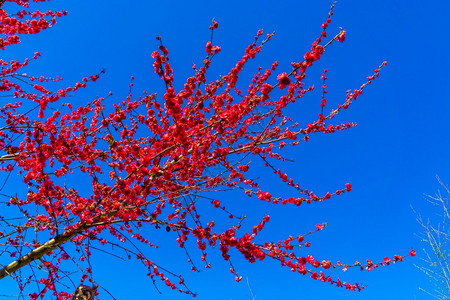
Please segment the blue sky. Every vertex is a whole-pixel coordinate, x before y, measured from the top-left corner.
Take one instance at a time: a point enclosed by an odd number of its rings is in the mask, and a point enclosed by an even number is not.
[[[420,230],[411,207],[427,218],[437,214],[424,198],[424,194],[434,194],[439,188],[435,175],[450,184],[450,159],[448,155],[450,120],[450,100],[448,95],[450,43],[448,39],[450,12],[450,2],[409,0],[357,1],[342,0],[337,3],[329,32],[330,36],[339,32],[339,26],[347,30],[347,38],[344,44],[333,43],[307,77],[307,82],[320,86],[320,74],[324,67],[328,69],[329,106],[343,102],[346,90],[359,87],[383,60],[389,63],[380,76],[349,109],[339,116],[338,121],[359,123],[356,128],[330,135],[315,135],[306,143],[285,154],[296,161],[285,166],[290,175],[304,186],[320,194],[340,188],[349,181],[354,187],[352,192],[327,201],[297,208],[268,206],[238,193],[224,193],[218,196],[235,208],[249,215],[249,222],[258,222],[267,212],[272,218],[266,229],[267,237],[280,238],[309,231],[317,223],[328,222],[329,227],[311,238],[312,245],[307,251],[319,259],[347,262],[371,260],[380,261],[386,256],[408,253],[413,248],[417,250],[417,256],[402,263],[368,272],[353,270],[330,273],[343,279],[368,285],[367,289],[359,293],[333,287],[293,273],[271,261],[249,264],[235,254],[233,263],[244,278],[239,284],[235,282],[227,264],[211,251],[212,269],[196,273],[190,271],[185,258],[168,236],[152,232],[157,242],[161,241],[161,251],[152,253],[155,260],[176,273],[183,273],[190,288],[199,293],[198,299],[251,299],[250,287],[257,299],[431,299],[417,288],[429,286],[427,279],[413,264],[421,264],[422,245],[416,235]],[[6,57],[18,59],[31,56],[34,51],[41,51],[42,57],[27,68],[29,74],[63,77],[68,85],[105,68],[106,72],[99,81],[77,94],[73,101],[83,103],[87,100],[113,92],[115,101],[120,101],[127,94],[130,77],[134,74],[136,96],[142,90],[161,92],[163,87],[152,69],[151,52],[157,47],[156,36],[161,35],[167,48],[175,74],[175,83],[180,88],[191,72],[191,64],[201,62],[204,57],[204,46],[210,35],[208,28],[213,17],[219,22],[219,30],[214,34],[215,43],[222,46],[222,52],[214,59],[210,79],[229,70],[237,61],[258,30],[262,28],[267,32],[277,31],[275,37],[246,71],[249,77],[257,66],[268,67],[275,59],[280,62],[279,70],[290,71],[290,62],[299,60],[320,32],[320,24],[325,20],[331,1],[222,1],[178,1],[55,0],[40,5],[39,9],[66,9],[70,14],[60,19],[56,26],[35,36],[23,37],[23,43],[6,51]],[[118,299],[149,299],[158,295],[140,265],[121,262],[98,254],[94,269],[95,278]],[[311,122],[316,116],[321,94],[319,89],[291,107],[288,113],[302,123]],[[287,193],[285,186],[274,181],[267,175],[264,180],[276,194]],[[184,297],[160,285],[162,293],[158,299],[176,299]],[[14,287],[12,281],[1,280],[0,293]],[[102,290],[101,299],[109,299]]]

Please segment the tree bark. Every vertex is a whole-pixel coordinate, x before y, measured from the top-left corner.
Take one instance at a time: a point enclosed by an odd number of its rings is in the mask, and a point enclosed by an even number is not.
[[[33,250],[27,254],[14,261],[1,269],[0,270],[0,280],[9,275],[13,273],[19,269],[37,259],[38,259],[56,249],[86,229],[85,226],[81,226],[81,227],[77,229],[70,232],[66,231],[61,234],[56,236],[37,248]]]

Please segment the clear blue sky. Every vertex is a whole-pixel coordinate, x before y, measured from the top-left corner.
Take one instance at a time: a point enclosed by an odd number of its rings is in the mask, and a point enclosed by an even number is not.
[[[424,194],[434,194],[439,188],[435,175],[450,184],[450,158],[448,154],[450,130],[450,100],[448,95],[450,60],[450,43],[448,38],[450,14],[450,2],[446,0],[422,1],[415,0],[363,1],[342,0],[337,3],[329,33],[336,34],[341,26],[347,30],[347,38],[344,44],[333,43],[309,75],[307,82],[320,86],[320,72],[327,67],[330,106],[344,101],[346,90],[358,87],[383,60],[388,62],[381,75],[338,120],[359,123],[356,128],[331,135],[318,135],[286,154],[296,162],[285,167],[303,186],[320,194],[338,189],[349,181],[355,189],[350,193],[327,201],[297,208],[264,205],[237,193],[219,195],[230,206],[247,213],[250,222],[258,222],[267,212],[273,217],[266,231],[267,237],[281,238],[309,231],[317,223],[328,222],[329,227],[311,238],[312,245],[308,251],[319,259],[347,262],[371,260],[380,262],[384,257],[407,253],[413,248],[417,250],[417,256],[402,263],[368,272],[349,270],[343,275],[339,270],[330,274],[352,282],[367,284],[368,288],[360,293],[339,289],[291,272],[272,260],[248,265],[237,254],[232,261],[244,279],[239,283],[235,282],[228,265],[210,251],[213,268],[197,274],[190,271],[182,252],[177,249],[172,237],[154,232],[156,243],[161,239],[161,252],[151,252],[155,261],[177,273],[183,273],[190,288],[199,293],[198,299],[251,299],[246,279],[257,299],[430,299],[418,290],[419,286],[428,287],[427,278],[413,266],[421,263],[422,245],[416,235],[420,230],[411,207],[425,216],[432,216],[436,213],[424,198]],[[256,62],[249,64],[248,75],[258,66],[267,67],[276,59],[280,62],[280,70],[290,71],[289,63],[300,59],[321,30],[320,25],[326,17],[331,1],[209,1],[179,1],[55,0],[38,8],[42,11],[47,8],[69,10],[69,15],[60,19],[56,26],[35,36],[23,37],[23,43],[6,51],[6,57],[17,59],[32,56],[33,51],[41,51],[42,57],[27,68],[29,74],[64,77],[66,85],[106,68],[106,74],[97,82],[73,97],[73,103],[114,92],[114,100],[121,101],[128,90],[129,78],[134,74],[137,96],[141,90],[162,91],[162,85],[152,70],[150,54],[158,46],[154,36],[161,35],[169,52],[177,86],[181,87],[186,77],[191,76],[191,63],[200,63],[204,56],[204,46],[210,35],[208,28],[213,17],[220,23],[215,36],[216,43],[222,46],[222,52],[213,62],[211,76],[227,72],[237,61],[260,27],[267,32],[277,31],[274,39],[266,45]],[[94,267],[94,277],[118,299],[169,299],[188,298],[159,285],[163,294],[159,296],[139,264],[122,263],[112,258],[97,255],[98,260]],[[321,94],[318,90],[293,106],[288,112],[302,123],[311,122],[316,116]],[[283,194],[286,186],[270,181],[270,175],[266,181],[275,193]],[[0,293],[15,287],[13,281],[1,280]],[[192,255],[198,260],[200,255],[193,251]],[[102,290],[101,299],[109,299]]]

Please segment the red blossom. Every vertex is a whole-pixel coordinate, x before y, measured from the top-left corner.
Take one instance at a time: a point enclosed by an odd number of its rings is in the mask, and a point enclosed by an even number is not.
[[[283,72],[277,76],[277,79],[279,83],[279,88],[282,89],[283,89],[290,84],[291,81],[286,72]]]
[[[219,200],[215,200],[211,202],[216,208],[220,207],[220,203],[221,204]]]
[[[341,30],[339,34],[336,38],[336,40],[340,42],[344,42],[345,38],[346,38],[345,33],[346,35],[346,31],[345,30]]]
[[[346,189],[349,193],[352,189],[352,185],[350,183],[346,183],[345,185],[346,187]]]
[[[212,22],[213,24],[208,28],[212,30],[214,29],[217,29],[219,25],[218,22],[216,22],[213,18]]]

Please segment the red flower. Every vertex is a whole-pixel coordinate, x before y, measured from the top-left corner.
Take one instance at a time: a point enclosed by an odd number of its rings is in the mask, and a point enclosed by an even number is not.
[[[346,185],[346,189],[349,193],[352,189],[352,185],[349,183],[347,183]]]
[[[344,42],[345,38],[346,31],[345,30],[341,30],[340,34],[335,38],[336,40],[340,42]]]
[[[269,94],[272,90],[272,86],[270,84],[264,83],[261,88],[261,93],[264,95],[269,95]]]
[[[212,30],[214,29],[217,29],[218,27],[218,21],[217,23],[214,19],[212,20],[213,24],[208,28]]]
[[[394,255],[394,261],[403,261],[403,257],[400,255]]]
[[[287,74],[285,72],[278,75],[277,78],[279,82],[279,88],[282,89],[283,89],[291,83],[290,79]]]
[[[318,45],[314,48],[314,52],[315,60],[319,60],[322,54],[324,53],[325,49],[323,46],[319,45]]]
[[[331,263],[332,262],[323,260],[322,263],[321,262],[323,268],[325,269],[329,269],[331,267]]]
[[[270,202],[270,200],[272,196],[269,192],[258,192],[258,196],[257,194],[259,200],[263,200],[264,202],[264,200]]]
[[[212,45],[211,41],[208,41],[206,45],[205,50],[208,54],[212,54]]]
[[[414,256],[416,255],[416,251],[415,250],[411,250],[409,253],[409,255]]]

